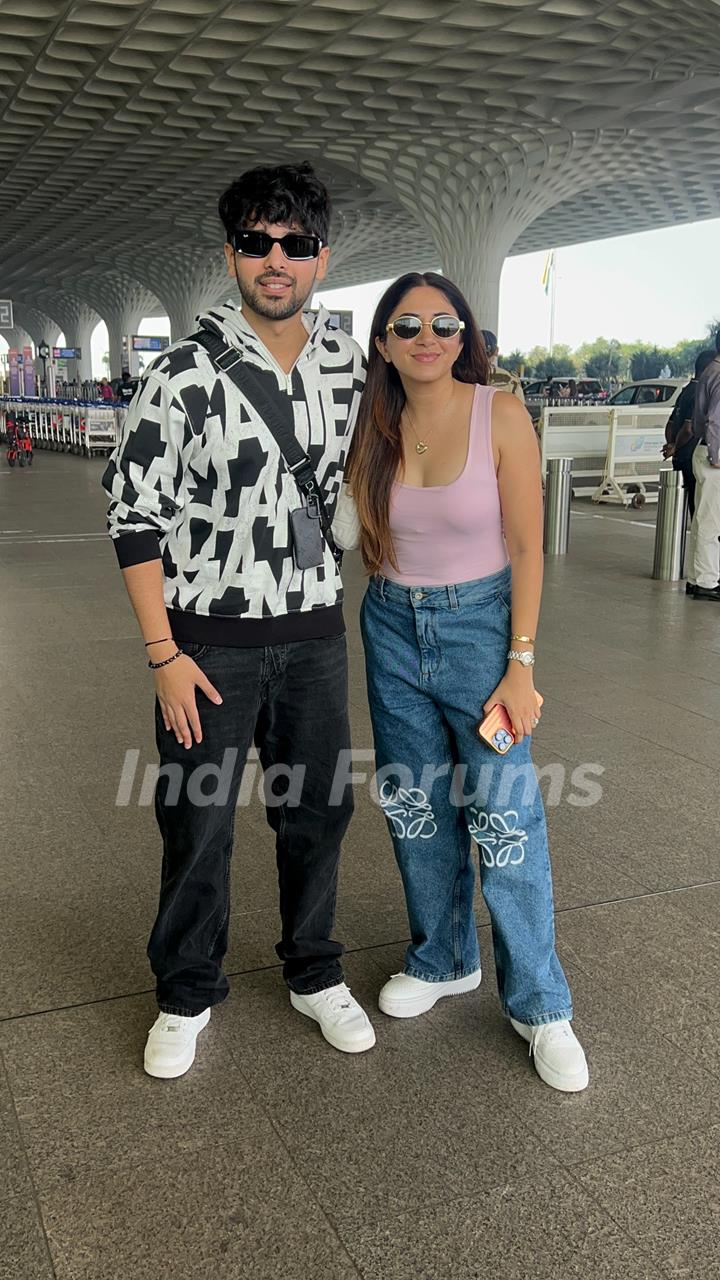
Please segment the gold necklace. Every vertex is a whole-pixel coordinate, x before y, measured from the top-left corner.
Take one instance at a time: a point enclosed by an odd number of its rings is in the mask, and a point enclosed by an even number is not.
[[[407,405],[405,407],[408,423],[410,426],[412,431],[416,438],[415,450],[420,455],[424,454],[427,450],[428,446],[426,442],[420,439],[413,422],[411,414]],[[433,431],[434,427],[429,430]]]
[[[404,407],[410,427],[416,439],[415,449],[418,455],[424,454],[428,450],[428,445],[425,440],[421,439],[415,427],[413,418],[408,405],[407,401]],[[454,398],[454,387],[448,406],[449,408]],[[434,430],[437,423],[434,423],[427,435]]]

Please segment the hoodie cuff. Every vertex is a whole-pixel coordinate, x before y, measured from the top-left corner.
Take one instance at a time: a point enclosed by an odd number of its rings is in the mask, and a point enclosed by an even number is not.
[[[142,530],[134,533],[126,533],[114,538],[113,542],[120,567],[124,569],[139,564],[161,559],[161,553],[158,533],[151,530]]]

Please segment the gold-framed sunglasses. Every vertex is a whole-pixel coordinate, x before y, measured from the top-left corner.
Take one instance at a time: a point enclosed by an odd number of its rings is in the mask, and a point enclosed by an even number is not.
[[[430,321],[423,321],[418,316],[405,313],[386,325],[386,333],[391,332],[397,337],[404,340],[411,340],[419,337],[425,327],[429,328],[435,337],[439,339],[451,339],[465,331],[465,323],[456,316],[448,314],[437,315]]]

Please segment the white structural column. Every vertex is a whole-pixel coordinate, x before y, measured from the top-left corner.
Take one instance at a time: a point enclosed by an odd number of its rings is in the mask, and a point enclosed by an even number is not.
[[[361,165],[364,175],[391,188],[406,211],[409,238],[421,228],[430,234],[441,270],[462,289],[480,326],[497,332],[498,324],[500,279],[505,259],[522,233],[543,212],[559,200],[578,178],[566,167],[571,138],[563,130],[550,128],[545,134],[527,127],[516,139],[489,128],[470,137],[430,140],[423,146],[408,145],[404,140],[384,140],[368,148]]]
[[[61,325],[45,312],[35,307],[22,303],[16,309],[16,318],[32,337],[36,349],[44,340],[51,348],[55,346],[61,331]]]
[[[151,291],[141,283],[128,277],[110,273],[95,281],[88,282],[87,289],[92,291],[97,308],[107,325],[109,346],[110,376],[115,379],[121,375],[123,362],[123,338],[129,338],[136,333],[142,320],[146,315],[161,312],[163,308]]]
[[[228,276],[219,234],[217,252],[210,251],[206,248],[198,250],[186,247],[158,253],[152,259],[138,265],[138,272],[157,295],[170,319],[172,341],[176,341],[194,332],[198,313],[226,297],[235,297],[238,288]]]
[[[19,324],[15,324],[14,328],[10,330],[0,330],[0,334],[6,341],[9,349],[15,349],[22,353],[24,346],[34,346],[34,341],[28,331]]]
[[[82,348],[80,360],[68,362],[68,372],[81,380],[92,378],[91,341],[93,332],[101,318],[97,311],[80,297],[60,290],[48,290],[38,293],[37,300],[41,306],[46,305],[57,318],[64,334],[66,346]]]
[[[163,308],[151,291],[130,275],[113,268],[103,269],[101,262],[97,261],[94,266],[73,277],[66,275],[58,280],[58,286],[90,310],[94,318],[93,329],[101,319],[105,321],[108,331],[111,378],[119,377],[122,370],[122,338],[136,332],[142,319],[149,314],[158,314]],[[71,344],[66,332],[67,346]],[[90,346],[88,341],[88,358],[90,354]]]

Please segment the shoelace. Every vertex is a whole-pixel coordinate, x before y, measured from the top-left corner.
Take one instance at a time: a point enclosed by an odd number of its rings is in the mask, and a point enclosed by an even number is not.
[[[161,1020],[158,1030],[162,1033],[169,1032],[173,1033],[177,1032],[181,1029],[182,1019],[177,1015],[162,1012],[160,1016]]]
[[[539,1040],[542,1036],[548,1042],[571,1041],[571,1033],[569,1028],[566,1023],[560,1022],[552,1022],[545,1024],[541,1024],[533,1028],[532,1037],[529,1044],[529,1056],[532,1056]]]
[[[325,1001],[334,1013],[341,1013],[351,1009],[353,1005],[353,1001],[351,997],[349,988],[342,987],[337,990],[330,989],[322,993]]]

